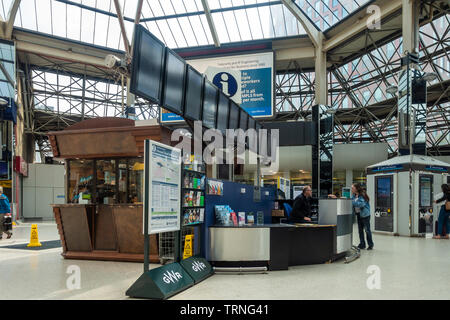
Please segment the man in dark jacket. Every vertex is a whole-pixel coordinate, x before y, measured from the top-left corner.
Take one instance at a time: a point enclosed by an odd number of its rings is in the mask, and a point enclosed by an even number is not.
[[[295,198],[292,212],[290,218],[290,222],[299,223],[311,222],[311,204],[312,190],[310,186],[305,186],[300,195]]]

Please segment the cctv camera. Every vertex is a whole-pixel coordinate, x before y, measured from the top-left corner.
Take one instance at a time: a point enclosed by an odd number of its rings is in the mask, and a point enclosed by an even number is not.
[[[121,64],[121,59],[111,54],[110,54],[105,57],[105,65],[109,68],[111,68],[122,65]]]

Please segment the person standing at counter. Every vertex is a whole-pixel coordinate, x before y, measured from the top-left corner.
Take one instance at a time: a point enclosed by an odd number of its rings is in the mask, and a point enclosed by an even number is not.
[[[311,222],[311,208],[312,188],[309,186],[305,186],[303,189],[301,194],[296,197],[294,201],[293,208],[290,218],[289,217],[290,222],[301,223],[307,222]]]
[[[450,200],[450,189],[448,185],[446,184],[442,184],[441,187],[443,193],[443,197],[438,200],[433,201],[436,203],[436,204],[445,201],[443,205],[441,207],[438,218],[438,234],[432,238],[436,239],[449,239],[448,233],[449,235],[450,231],[450,219],[449,221],[450,214],[450,210],[446,210],[446,205]],[[446,233],[443,232],[443,228],[444,224],[446,227]]]
[[[358,182],[352,185],[352,209],[353,213],[357,216],[358,227],[360,242],[357,248],[365,249],[366,245],[364,235],[364,229],[366,234],[368,246],[367,250],[372,250],[374,245],[370,228],[370,209],[369,198],[365,191]]]

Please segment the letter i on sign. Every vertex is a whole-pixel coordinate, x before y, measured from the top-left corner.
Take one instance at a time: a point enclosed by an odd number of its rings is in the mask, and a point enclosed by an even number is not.
[[[220,81],[222,85],[222,91],[227,95],[229,95],[228,82],[229,81],[228,76],[226,73],[222,73],[221,76],[221,81]]]

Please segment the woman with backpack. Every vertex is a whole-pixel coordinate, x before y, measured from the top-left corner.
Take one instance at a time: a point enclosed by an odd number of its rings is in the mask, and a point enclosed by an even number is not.
[[[450,189],[448,185],[449,184],[442,184],[441,187],[443,194],[444,194],[442,198],[433,202],[438,203],[445,201],[443,205],[441,207],[440,212],[438,218],[438,234],[432,238],[437,239],[449,239],[448,233],[450,233],[450,223],[449,219],[450,215],[450,210],[446,209],[446,207],[450,208]],[[444,233],[443,228],[444,224],[446,227],[446,233]]]
[[[6,195],[3,194],[3,187],[0,186],[0,240],[2,239],[3,233],[7,233],[7,239],[10,239],[12,235],[12,232],[8,230],[5,226],[6,220],[6,214],[9,214],[11,210],[9,201]]]
[[[352,194],[353,192],[352,201],[352,211],[357,217],[360,243],[357,247],[361,249],[365,249],[366,245],[364,237],[364,230],[366,234],[368,247],[367,250],[372,250],[374,245],[372,238],[372,234],[370,228],[370,209],[369,198],[365,191],[359,183],[352,184]]]

